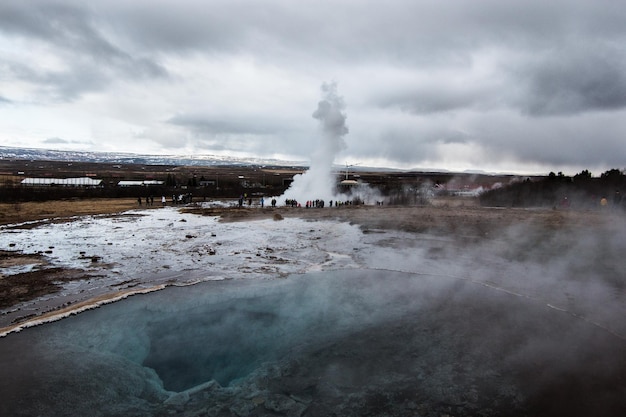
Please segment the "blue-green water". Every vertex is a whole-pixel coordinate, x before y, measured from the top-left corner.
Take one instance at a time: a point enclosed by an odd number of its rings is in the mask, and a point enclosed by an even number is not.
[[[550,415],[556,411],[579,415],[592,409],[610,416],[626,403],[626,348],[615,337],[583,321],[528,300],[468,282],[385,271],[360,270],[313,274],[266,281],[222,281],[175,288],[138,296],[0,339],[0,414],[8,416],[189,415],[326,415],[336,409],[344,415],[411,415],[472,414],[493,415]]]

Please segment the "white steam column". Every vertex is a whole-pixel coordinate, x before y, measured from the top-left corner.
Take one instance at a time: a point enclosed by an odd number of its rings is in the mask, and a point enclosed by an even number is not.
[[[312,117],[319,120],[322,131],[321,139],[312,156],[309,170],[302,174],[296,175],[293,182],[289,188],[278,200],[282,204],[287,199],[295,199],[303,205],[305,201],[319,199],[327,201],[335,198],[336,179],[332,167],[336,154],[345,148],[343,137],[349,132],[346,123],[346,116],[343,110],[345,106],[342,98],[337,95],[337,84],[333,83],[324,83],[321,88],[324,96],[320,102]]]

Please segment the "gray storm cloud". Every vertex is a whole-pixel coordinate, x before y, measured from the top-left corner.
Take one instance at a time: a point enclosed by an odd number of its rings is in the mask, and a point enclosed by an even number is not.
[[[111,1],[40,0],[29,2],[5,2],[0,5],[0,91],[0,105],[9,112],[0,121],[0,139],[8,145],[44,146],[46,137],[64,137],[69,144],[96,143],[106,150],[157,153],[228,153],[299,160],[312,158],[312,137],[302,115],[309,114],[319,77],[331,75],[341,83],[342,94],[350,98],[351,135],[345,138],[345,112],[328,98],[315,112],[324,134],[336,135],[327,153],[343,151],[346,159],[368,161],[387,167],[484,169],[490,165],[543,166],[547,172],[569,166],[598,170],[618,167],[624,155],[619,144],[626,107],[626,54],[621,46],[626,40],[626,10],[616,2],[581,0],[529,1],[513,4],[490,0],[433,2],[419,1],[360,2],[302,1],[296,6],[285,0],[268,0],[254,5],[241,1],[212,0],[211,7],[189,0],[179,2]],[[582,150],[592,140],[595,151],[564,152],[560,146],[547,146],[535,153],[536,143],[566,143]],[[455,132],[463,132],[467,140],[462,152],[445,140]],[[136,131],[151,132],[136,149],[130,149]],[[604,120],[591,129],[579,128],[593,117]],[[199,115],[202,120],[184,120],[174,115]],[[575,126],[564,139],[562,124]],[[516,128],[500,128],[511,119]],[[398,125],[398,113],[408,116]],[[535,138],[524,132],[541,132]]]
[[[594,45],[584,45],[576,51],[553,51],[527,66],[524,74],[520,74],[520,78],[528,82],[522,110],[533,116],[543,116],[582,113],[588,111],[617,110],[626,107],[626,77],[623,72],[626,67],[626,59],[612,47],[598,47]]]

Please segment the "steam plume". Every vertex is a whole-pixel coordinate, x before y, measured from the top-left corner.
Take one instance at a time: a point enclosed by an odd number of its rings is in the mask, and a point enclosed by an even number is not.
[[[336,82],[322,84],[321,88],[323,96],[312,116],[320,122],[322,134],[318,144],[311,157],[310,169],[303,174],[295,176],[292,184],[281,198],[288,199],[294,199],[300,202],[313,199],[331,200],[336,196],[335,189],[336,180],[333,174],[332,165],[336,154],[346,147],[343,138],[348,132],[344,110],[345,106],[343,99],[337,93],[337,87]]]

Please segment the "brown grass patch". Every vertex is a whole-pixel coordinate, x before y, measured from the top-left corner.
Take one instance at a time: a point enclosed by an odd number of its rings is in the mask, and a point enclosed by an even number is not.
[[[137,199],[127,198],[121,199],[104,199],[64,200],[41,202],[5,203],[0,203],[0,224],[10,224],[56,218],[67,218],[82,215],[111,214],[138,208]],[[157,205],[149,207],[159,207]]]

